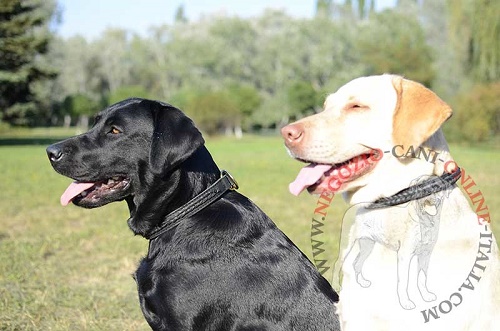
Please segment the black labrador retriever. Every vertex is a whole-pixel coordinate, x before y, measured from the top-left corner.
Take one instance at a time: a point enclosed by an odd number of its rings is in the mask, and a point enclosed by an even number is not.
[[[73,203],[78,206],[89,208],[99,207],[111,202],[125,200],[130,210],[129,225],[133,232],[150,239],[149,250],[135,274],[142,312],[153,330],[236,330],[240,331],[261,330],[340,330],[334,304],[338,299],[338,295],[303,254],[254,203],[234,190],[236,184],[227,174],[223,176],[204,145],[204,139],[191,120],[178,109],[166,103],[136,98],[131,98],[110,106],[96,116],[94,126],[87,132],[47,147],[47,154],[56,172],[75,180],[61,197],[62,204]]]

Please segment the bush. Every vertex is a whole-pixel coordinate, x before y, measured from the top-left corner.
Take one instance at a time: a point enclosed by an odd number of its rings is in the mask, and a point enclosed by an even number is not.
[[[237,105],[226,92],[222,91],[216,92],[208,92],[193,98],[190,103],[186,106],[186,113],[191,117],[192,117],[198,127],[207,134],[212,135],[225,131],[231,130],[240,124],[241,120],[241,114],[239,113]]]
[[[450,128],[454,136],[462,140],[470,142],[479,142],[488,140],[500,134],[500,99],[498,96],[500,92],[500,82],[489,84],[477,85],[468,91],[458,95],[454,103],[454,114]]]

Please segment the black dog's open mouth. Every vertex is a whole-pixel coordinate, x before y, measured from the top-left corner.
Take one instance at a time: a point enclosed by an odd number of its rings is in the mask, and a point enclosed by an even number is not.
[[[123,194],[130,186],[130,179],[122,176],[115,176],[104,181],[92,182],[82,182],[76,181],[69,185],[65,192],[62,195],[60,201],[63,206],[67,206],[71,201],[77,205],[87,206],[91,207],[100,205],[122,198]]]

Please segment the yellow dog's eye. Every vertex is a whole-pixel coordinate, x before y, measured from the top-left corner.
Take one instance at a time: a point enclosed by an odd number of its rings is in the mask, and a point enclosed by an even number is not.
[[[350,103],[345,106],[345,110],[350,111],[366,110],[368,108],[362,104],[354,102],[353,102],[351,103]]]
[[[350,109],[356,110],[366,108],[362,105],[358,104],[352,104],[350,107]]]

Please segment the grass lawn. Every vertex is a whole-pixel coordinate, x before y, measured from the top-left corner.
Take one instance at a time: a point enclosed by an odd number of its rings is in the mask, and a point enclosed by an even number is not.
[[[147,240],[133,236],[126,223],[128,217],[126,203],[112,204],[99,209],[85,210],[73,206],[61,207],[58,199],[70,181],[53,171],[45,154],[45,146],[31,143],[44,143],[50,140],[23,140],[18,137],[4,139],[0,139],[0,330],[149,330],[140,310],[134,281],[131,276],[139,260],[147,251]],[[246,137],[240,141],[224,138],[209,139],[207,144],[220,168],[228,170],[240,183],[240,191],[257,203],[308,256],[312,257],[310,230],[316,198],[305,194],[295,197],[288,193],[287,187],[302,165],[288,157],[279,137]],[[497,173],[500,156],[497,150],[451,146],[453,154],[457,161],[477,183],[486,198],[493,223],[500,217],[500,197],[498,193],[500,178]],[[324,247],[333,264],[337,251],[339,226],[345,206],[338,196],[330,208],[325,225]]]

